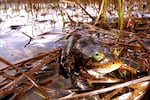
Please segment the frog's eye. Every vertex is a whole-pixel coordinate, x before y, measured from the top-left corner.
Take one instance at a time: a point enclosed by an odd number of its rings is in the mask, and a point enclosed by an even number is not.
[[[118,48],[114,48],[113,51],[113,55],[115,56],[119,56],[120,54],[120,52]]]
[[[92,57],[97,61],[99,61],[105,58],[105,54],[101,52],[95,52],[94,56]]]

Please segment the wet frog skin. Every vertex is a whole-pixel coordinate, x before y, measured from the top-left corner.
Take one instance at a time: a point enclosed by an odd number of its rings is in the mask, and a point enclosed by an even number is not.
[[[75,44],[74,48],[78,50],[87,57],[94,57],[92,56],[96,53],[94,52],[101,51],[106,53],[104,54],[108,54],[111,55],[109,54],[110,52],[109,48],[104,47],[104,45],[100,43],[96,43],[98,42],[87,38],[81,38],[83,39],[79,39]]]
[[[118,69],[119,68],[123,65],[122,61],[118,59],[114,58],[115,59],[109,58],[108,58],[105,56],[104,55],[102,52],[96,52],[96,55],[94,54],[94,59],[91,60],[91,62],[90,60],[86,66],[87,72],[87,73],[95,77],[96,78],[102,78],[103,76],[104,75]],[[95,56],[98,56],[97,59]]]
[[[87,59],[91,59],[85,64],[85,69],[88,74],[93,76],[98,79],[99,78],[103,77],[103,75],[104,75],[118,69],[119,68],[123,65],[122,61],[116,58],[115,57],[112,53],[109,47],[106,47],[106,46],[91,39],[85,38],[81,38],[83,39],[79,39],[75,44],[74,48],[80,52],[81,54],[85,54],[84,55]]]

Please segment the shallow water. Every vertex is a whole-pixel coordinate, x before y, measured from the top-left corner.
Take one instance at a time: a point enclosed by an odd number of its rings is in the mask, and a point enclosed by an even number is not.
[[[75,16],[75,14],[79,13],[78,17],[73,17],[73,20],[78,21],[91,21],[91,19],[87,17],[84,18],[82,14],[83,14],[82,10],[81,9],[77,9],[75,10],[74,6],[70,8],[67,8],[67,5],[63,3],[59,5],[60,9],[57,8],[55,9],[51,7],[56,5],[52,4],[44,4],[42,5],[49,6],[49,8],[44,8],[40,9],[37,11],[28,11],[26,7],[30,6],[25,4],[19,4],[21,5],[17,6],[19,9],[18,11],[14,11],[16,6],[16,4],[11,3],[11,4],[12,5],[8,4],[7,9],[1,9],[0,12],[1,17],[0,15],[1,20],[0,25],[0,43],[1,41],[0,48],[0,56],[6,59],[11,62],[15,62],[21,60],[25,58],[28,58],[41,52],[46,52],[60,46],[63,46],[63,42],[61,43],[55,42],[57,41],[61,38],[65,37],[66,32],[68,33],[72,30],[69,25],[63,23],[63,19],[64,17],[65,21],[69,21],[66,15],[62,16],[61,9],[65,9],[67,13],[71,16]],[[94,8],[87,7],[87,9],[91,14],[95,12]],[[30,38],[34,38],[31,40],[30,42]],[[40,35],[43,34],[46,33],[45,35]]]
[[[68,21],[70,21],[69,20],[66,14],[63,15],[63,13],[68,13],[72,18],[74,20],[78,22],[88,22],[93,21],[83,12],[84,11],[70,2],[69,1],[69,5],[60,1],[59,6],[57,5],[58,3],[52,1],[54,3],[36,3],[30,4],[29,2],[21,3],[13,2],[6,4],[1,3],[0,18],[0,56],[3,57],[9,61],[14,62],[15,62],[24,58],[32,57],[32,56],[37,54],[41,52],[46,52],[54,48],[61,46],[63,46],[63,43],[57,43],[55,42],[61,38],[65,37],[66,33],[72,32],[73,28],[68,24],[64,24],[63,20]],[[96,4],[82,5],[85,9],[90,15],[95,16],[98,14],[96,8],[98,8],[98,3]],[[109,21],[113,18],[117,18],[116,12],[115,11],[115,15],[116,16],[107,14],[108,20]],[[139,11],[138,16],[140,17],[144,13]],[[82,2],[86,2],[83,0],[79,1]],[[143,16],[149,16],[149,14],[145,15]],[[30,40],[30,38],[34,38],[31,41]],[[89,0],[89,2],[94,2],[91,0],[91,1]],[[46,33],[45,35],[40,35],[43,34]],[[135,14],[137,13],[135,10]],[[39,9],[35,9],[38,8],[39,6]],[[30,44],[28,44],[29,42],[30,41]]]
[[[55,2],[51,0],[46,3],[42,0],[41,2],[37,0],[34,1],[36,2],[28,1],[20,1],[12,2],[7,0],[7,3],[6,1],[1,3],[0,12],[0,56],[12,62],[15,62],[24,58],[32,57],[34,55],[41,52],[48,52],[46,51],[61,46],[63,46],[63,43],[57,43],[55,42],[61,38],[65,37],[66,33],[68,33],[72,31],[74,27],[68,24],[64,24],[64,19],[66,23],[70,21],[68,17],[67,16],[67,12],[71,18],[77,22],[89,22],[93,20],[87,16],[80,7],[78,7],[71,2],[67,1],[60,0],[60,2]],[[99,4],[94,1],[96,0],[88,0],[86,3],[89,5],[84,5],[85,1],[83,0],[79,0],[79,1],[88,13],[93,16],[97,16],[98,14],[97,8],[99,7]],[[137,9],[136,9],[130,14],[135,15],[136,15],[140,18],[142,17],[141,16],[150,18],[150,14],[144,13],[142,13],[146,11],[138,11],[137,13]],[[118,11],[112,11],[112,15],[111,16],[108,12],[107,15],[107,21],[111,22],[111,20],[118,17],[117,12]],[[125,9],[126,10],[130,2],[126,2]],[[133,7],[133,9],[138,7],[136,5],[141,2],[137,2]],[[110,4],[110,9],[107,9],[111,11],[113,7],[114,6]],[[149,1],[144,1],[143,4],[148,4]],[[31,40],[30,42],[30,38],[34,38]],[[40,35],[43,34],[46,33],[45,35]],[[114,3],[116,2],[112,2],[112,4]]]
[[[52,20],[57,20],[60,18],[56,17],[56,13],[55,11],[51,11],[51,13],[46,16],[38,16],[38,18],[35,17],[35,16],[30,13],[26,12],[24,9],[19,12],[13,12],[11,8],[9,8],[7,12],[7,14],[3,13],[3,10],[0,10],[2,20],[3,20],[0,24],[0,56],[12,62],[13,62],[26,58],[31,57],[36,54],[41,52],[45,52],[62,45],[60,45],[53,42],[57,41],[60,37],[61,38],[65,35],[63,31],[62,33],[62,25],[60,21],[59,21],[56,23],[51,23],[50,19],[54,18],[56,18]],[[44,36],[37,36],[46,32],[52,32],[52,33]],[[33,38],[30,44],[28,45],[27,45],[30,40],[29,36]],[[12,29],[11,25],[12,26],[17,26],[17,28]],[[44,20],[44,22],[40,22],[40,20]],[[53,32],[57,33],[59,34],[52,34],[54,33]]]

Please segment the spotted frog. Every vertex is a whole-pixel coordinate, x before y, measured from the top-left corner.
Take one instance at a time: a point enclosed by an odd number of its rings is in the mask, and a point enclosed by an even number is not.
[[[118,69],[119,68],[123,65],[123,62],[120,60],[116,58],[112,58],[114,59],[104,56],[106,55],[102,52],[95,52],[95,53],[92,59],[87,63],[86,68],[87,73],[93,76],[98,79],[98,78],[102,78],[103,76],[104,75]]]
[[[89,61],[86,63],[85,68],[88,74],[94,76],[96,78],[100,78],[104,76],[102,75],[104,75],[118,69],[119,68],[123,65],[123,62],[116,57],[115,58],[113,54],[110,49],[110,48],[105,46],[100,43],[97,43],[97,42],[86,38],[85,40],[84,38],[79,40],[78,40],[76,44],[75,45],[76,48],[83,54],[88,58],[89,58]]]

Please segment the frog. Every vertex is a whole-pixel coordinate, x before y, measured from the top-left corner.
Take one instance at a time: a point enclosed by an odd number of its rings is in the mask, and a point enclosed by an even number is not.
[[[106,56],[103,52],[97,51],[93,56],[93,58],[87,63],[86,67],[86,71],[89,75],[93,76],[97,79],[103,78],[105,74],[107,74],[120,68],[123,64],[123,63],[120,59],[116,58],[112,58],[106,57]]]
[[[87,38],[82,38],[76,41],[76,44],[75,42],[74,47],[75,49],[81,51],[79,52],[83,54],[88,58],[94,57],[92,56],[96,53],[94,52],[101,51],[105,53],[105,54],[110,56],[111,55],[110,50],[110,49],[111,48],[107,47],[101,43],[99,43],[99,42],[95,40],[90,38],[91,37],[85,37]]]
[[[113,54],[111,48],[110,48],[92,39],[86,38],[81,38],[83,39],[79,39],[76,43],[74,47],[75,48],[78,50],[79,50],[82,55],[84,54],[85,57],[82,58],[86,58],[90,60],[87,61],[86,59],[86,63],[84,67],[86,71],[89,75],[93,76],[97,79],[101,78],[106,74],[116,70],[120,68],[123,64],[123,62]]]
[[[74,67],[71,68],[71,70],[79,72],[81,66],[84,68],[87,73],[88,74],[93,76],[98,79],[99,78],[103,77],[106,74],[116,70],[120,68],[123,64],[123,62],[112,53],[112,48],[109,47],[109,46],[102,43],[98,41],[97,40],[90,37],[81,37],[77,39],[76,37],[72,36],[70,36],[68,40],[68,44],[72,43],[70,47],[69,45],[66,46],[70,48],[66,50],[67,57],[71,55],[73,55],[72,60],[69,60],[69,62],[74,62],[70,65],[74,64]],[[71,67],[66,67],[69,68]],[[73,41],[70,41],[71,40]]]

